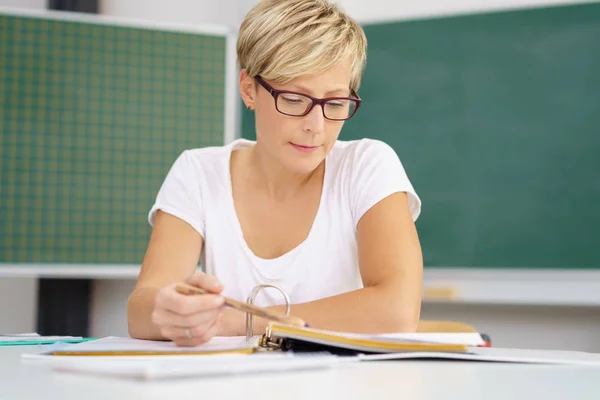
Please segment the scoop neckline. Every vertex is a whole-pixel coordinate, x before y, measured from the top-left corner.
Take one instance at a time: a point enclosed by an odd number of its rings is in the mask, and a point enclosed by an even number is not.
[[[230,211],[230,216],[234,223],[236,234],[247,257],[252,260],[253,265],[263,277],[273,281],[282,280],[302,251],[314,238],[318,223],[321,219],[326,200],[326,185],[328,181],[328,154],[325,158],[323,181],[318,208],[308,234],[304,240],[285,253],[275,258],[268,259],[257,256],[250,248],[244,237],[240,221],[235,208],[235,203],[233,197],[233,190],[231,170],[231,164],[232,152],[255,145],[256,142],[246,139],[237,139],[231,143],[228,150],[226,159],[227,189],[229,194],[228,199]]]

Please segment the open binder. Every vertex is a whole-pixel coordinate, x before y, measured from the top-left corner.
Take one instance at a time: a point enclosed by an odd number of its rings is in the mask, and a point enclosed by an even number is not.
[[[272,323],[268,326],[267,331],[263,334],[258,343],[261,349],[300,352],[314,352],[325,351],[339,355],[373,354],[411,352],[445,352],[460,353],[468,351],[470,347],[485,346],[485,342],[478,333],[432,334],[380,334],[374,335],[356,334],[319,330]]]
[[[335,332],[286,325],[272,322],[268,326],[266,331],[258,342],[259,349],[300,352],[309,352],[326,351],[330,353],[341,355],[348,355],[370,353],[428,352],[450,352],[457,353],[466,352],[470,346],[486,346],[486,343],[479,334],[475,333],[429,335],[425,334],[369,335]],[[271,284],[263,284],[255,287],[246,301],[252,305],[255,298],[262,288],[271,287],[281,292],[286,302],[286,315],[289,315],[291,305],[289,297],[282,288]],[[253,318],[252,314],[247,314],[246,337],[249,341],[253,336]]]
[[[430,352],[465,353],[472,346],[485,346],[485,342],[478,333],[403,334],[386,334],[370,335],[319,330],[306,327],[298,327],[278,322],[271,322],[264,333],[255,336],[253,329],[253,316],[248,312],[246,323],[246,337],[230,338],[218,337],[203,345],[191,348],[180,348],[169,342],[158,342],[125,338],[105,338],[97,341],[78,344],[52,350],[46,353],[57,356],[132,356],[155,355],[185,355],[252,354],[259,352],[326,353],[338,355],[378,354],[416,352]],[[282,292],[286,302],[286,315],[290,314],[290,299],[280,287],[270,284],[263,284],[256,287],[248,297],[247,302],[252,305],[257,294],[265,287],[272,287]]]

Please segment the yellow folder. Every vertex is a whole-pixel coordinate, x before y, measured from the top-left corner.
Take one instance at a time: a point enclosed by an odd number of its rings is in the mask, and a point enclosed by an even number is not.
[[[391,334],[379,334],[373,335],[338,332],[304,328],[276,323],[271,323],[259,343],[261,347],[295,351],[317,351],[322,350],[334,353],[374,353],[417,352],[466,352],[471,346],[479,346],[484,343],[479,333],[441,333],[437,334],[419,333]]]

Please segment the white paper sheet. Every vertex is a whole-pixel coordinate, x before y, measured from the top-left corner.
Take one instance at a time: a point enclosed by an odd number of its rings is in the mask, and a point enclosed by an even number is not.
[[[485,345],[484,341],[479,333],[407,333],[371,335],[351,334],[344,333],[342,336],[353,338],[373,339],[374,340],[394,342],[415,343],[455,344],[459,345],[476,346]]]
[[[180,356],[96,357],[52,357],[48,362],[53,370],[61,372],[101,375],[111,377],[146,380],[242,374],[251,374],[268,372],[272,373],[293,370],[320,369],[333,367],[344,361],[335,356],[326,354],[310,355],[296,355],[289,353],[258,353],[251,355],[224,355],[202,356],[190,355]]]
[[[302,329],[308,331],[355,339],[363,339],[374,340],[393,343],[423,343],[446,344],[454,344],[470,346],[480,346],[486,344],[480,334],[475,332],[461,333],[398,333],[376,334],[364,334],[340,332],[307,328]]]
[[[408,359],[428,359],[477,361],[519,363],[575,365],[596,366],[600,368],[600,354],[576,351],[539,350],[531,349],[489,348],[475,347],[477,348],[470,348],[468,353],[424,352],[414,352],[402,353],[363,355],[360,356],[361,361],[395,360]]]
[[[180,347],[170,341],[162,341],[142,340],[123,337],[108,337],[90,341],[81,343],[64,345],[59,348],[47,348],[46,353],[58,350],[66,350],[70,352],[160,352],[171,353],[210,352],[236,350],[245,350],[254,348],[257,344],[258,337],[254,338],[249,341],[244,337],[214,337],[210,342],[194,347]]]

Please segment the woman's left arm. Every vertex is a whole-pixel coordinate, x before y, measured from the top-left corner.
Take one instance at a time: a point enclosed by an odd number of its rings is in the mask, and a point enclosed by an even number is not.
[[[338,295],[306,303],[292,305],[290,314],[301,318],[314,328],[330,330],[363,333],[414,332],[419,322],[421,305],[423,265],[421,248],[416,228],[409,209],[406,192],[398,192],[384,198],[368,210],[357,223],[357,238],[360,270],[364,288]],[[267,322],[261,318],[256,318],[254,332],[264,332]],[[284,313],[283,306],[270,307]]]

